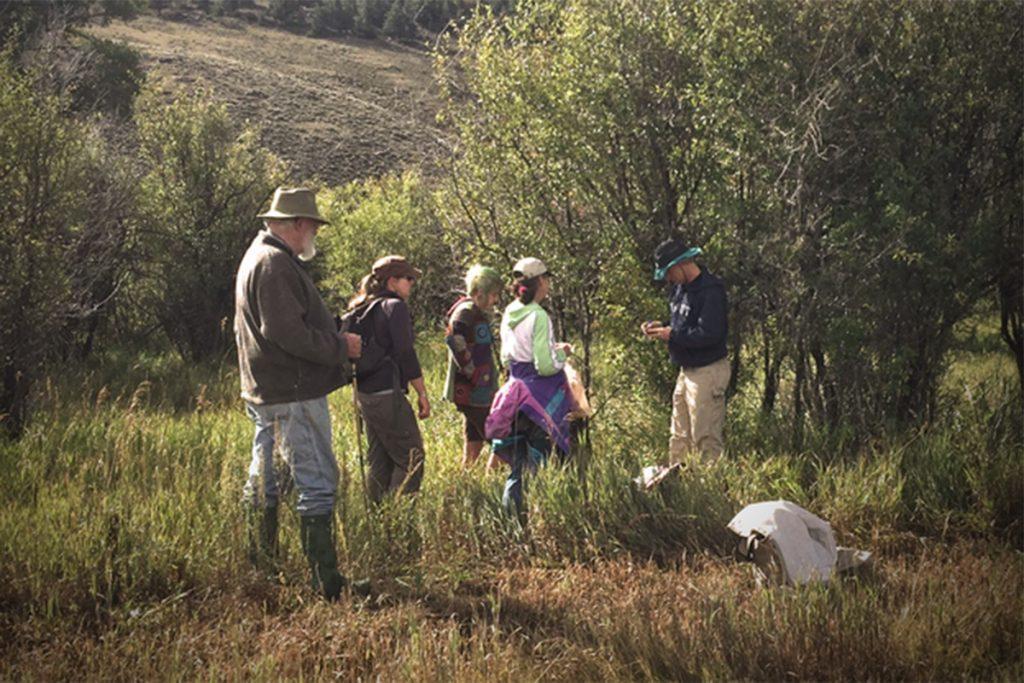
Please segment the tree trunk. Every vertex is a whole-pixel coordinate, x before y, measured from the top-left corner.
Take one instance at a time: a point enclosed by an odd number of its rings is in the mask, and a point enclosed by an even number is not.
[[[761,410],[764,415],[769,415],[773,412],[777,396],[779,375],[779,360],[773,357],[772,341],[768,331],[767,320],[762,322],[762,337],[764,384],[761,405]]]
[[[1000,334],[1014,356],[1016,362],[1020,387],[1024,392],[1024,328],[1022,324],[1024,316],[1024,295],[1020,278],[1012,275],[1001,277],[998,287],[998,294],[1000,306],[1001,321]]]
[[[793,448],[797,451],[802,450],[804,441],[804,413],[803,392],[806,379],[806,353],[802,340],[798,344],[795,362],[795,377],[793,391],[793,409],[794,413],[793,436]]]
[[[13,439],[18,439],[22,434],[28,417],[28,399],[31,381],[27,373],[10,362],[3,368],[3,385],[0,391],[0,431]]]

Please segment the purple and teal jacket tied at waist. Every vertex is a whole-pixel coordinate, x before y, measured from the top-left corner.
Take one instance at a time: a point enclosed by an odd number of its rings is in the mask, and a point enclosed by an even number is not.
[[[513,429],[517,414],[521,412],[546,432],[554,445],[563,453],[569,453],[570,440],[569,415],[576,406],[564,370],[548,376],[539,375],[531,362],[513,362],[510,367],[510,378],[498,391],[493,400],[490,413],[485,424],[485,436],[494,442],[492,446],[496,454],[502,457],[501,451],[512,442],[505,443],[513,436]]]

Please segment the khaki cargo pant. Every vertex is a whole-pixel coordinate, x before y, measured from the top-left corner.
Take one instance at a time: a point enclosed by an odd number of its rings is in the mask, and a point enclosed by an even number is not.
[[[723,427],[725,412],[725,392],[730,379],[731,369],[727,357],[706,366],[680,370],[673,395],[673,405],[669,451],[670,463],[682,462],[686,453],[697,452],[705,462],[717,458],[723,451]]]
[[[380,502],[387,494],[395,492],[410,494],[419,492],[424,472],[424,446],[416,415],[405,395],[397,391],[375,394],[357,393],[358,404],[367,430],[369,471],[367,484],[370,499],[374,502]]]

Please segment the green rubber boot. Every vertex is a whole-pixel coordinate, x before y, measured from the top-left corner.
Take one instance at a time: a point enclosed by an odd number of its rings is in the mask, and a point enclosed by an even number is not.
[[[256,568],[271,571],[275,571],[278,558],[278,506],[269,506],[263,508],[249,507],[247,511],[247,525],[249,540],[249,560]]]
[[[333,526],[329,515],[322,516],[301,516],[301,535],[302,547],[310,567],[312,588],[329,600],[337,600],[348,581],[338,571],[334,541]]]

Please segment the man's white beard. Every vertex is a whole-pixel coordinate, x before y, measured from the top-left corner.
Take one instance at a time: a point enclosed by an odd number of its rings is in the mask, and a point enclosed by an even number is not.
[[[302,250],[298,255],[298,258],[302,261],[307,262],[312,260],[316,255],[317,251],[315,243],[315,238],[311,236],[304,246]]]

